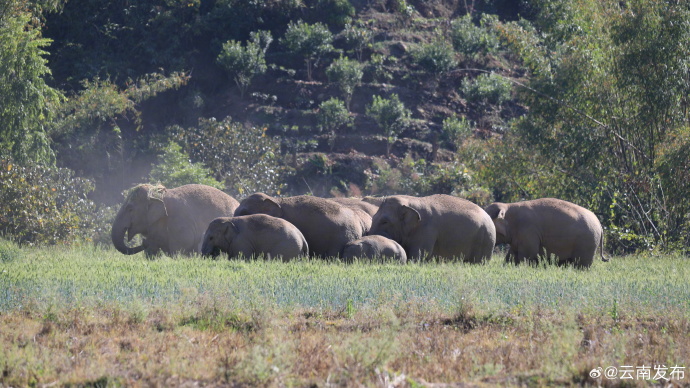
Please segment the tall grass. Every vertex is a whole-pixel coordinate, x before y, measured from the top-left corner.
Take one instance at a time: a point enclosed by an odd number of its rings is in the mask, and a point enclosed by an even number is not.
[[[0,246],[0,313],[24,308],[28,305],[45,308],[113,304],[162,307],[192,303],[201,296],[224,306],[237,307],[263,306],[280,309],[311,308],[335,310],[348,306],[358,309],[386,305],[394,308],[412,301],[442,311],[453,311],[470,303],[475,311],[490,314],[523,309],[542,308],[567,312],[625,311],[654,314],[675,312],[690,315],[690,260],[680,256],[644,257],[615,257],[610,263],[596,262],[586,271],[552,266],[538,267],[504,265],[498,255],[485,265],[471,265],[460,263],[430,263],[399,265],[392,263],[363,263],[347,264],[304,259],[286,263],[260,260],[210,260],[198,257],[162,257],[149,261],[141,255],[125,256],[113,250],[89,247],[71,248],[19,248],[4,241]]]

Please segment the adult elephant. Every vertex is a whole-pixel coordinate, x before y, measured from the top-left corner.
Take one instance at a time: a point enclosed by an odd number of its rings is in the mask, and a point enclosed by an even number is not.
[[[143,251],[149,256],[154,255],[161,251],[169,255],[176,253],[190,254],[199,252],[202,239],[208,225],[214,218],[231,215],[239,204],[237,200],[218,189],[206,185],[192,184],[169,189],[161,185],[140,184],[131,190],[113,222],[111,236],[115,248],[122,253],[130,255]],[[129,242],[137,233],[145,237],[141,246],[129,247],[124,242],[125,233]]]
[[[322,257],[337,257],[346,243],[360,238],[366,229],[360,218],[350,209],[325,198],[304,195],[284,198],[275,198],[262,193],[255,193],[242,200],[234,215],[239,216],[254,214],[265,214],[284,219],[296,226],[306,238],[311,254]]]
[[[285,261],[295,258],[301,255],[307,256],[309,252],[308,245],[303,235],[296,227],[286,220],[263,214],[255,214],[246,216],[230,217],[220,217],[213,220],[209,225],[205,233],[201,250],[202,255],[216,257],[221,252],[227,253],[229,257],[236,257],[241,255],[247,258],[264,254],[268,258],[281,258]]]
[[[370,235],[379,234],[396,241],[404,248],[409,260],[429,259],[435,256],[451,259],[460,259],[474,264],[490,259],[496,239],[496,230],[491,220],[482,208],[467,200],[447,195],[438,194],[424,197],[417,197],[398,195],[386,197],[373,219]]]
[[[558,265],[571,264],[580,268],[591,267],[598,246],[601,250],[602,261],[608,261],[603,254],[603,229],[596,215],[587,209],[567,201],[551,198],[545,198],[514,203],[494,203],[484,208],[495,224],[497,235],[497,243],[505,243],[511,245],[506,257],[506,262],[520,263],[525,260],[534,263],[538,262],[540,256],[544,257],[556,256]]]
[[[385,258],[394,260],[401,264],[407,263],[407,256],[405,250],[395,241],[380,235],[367,235],[357,240],[347,243],[343,249],[341,256],[347,262],[352,262],[355,258],[364,259],[383,259]]]
[[[368,233],[369,229],[371,228],[372,218],[374,214],[378,211],[378,206],[365,202],[358,198],[350,197],[334,197],[328,199],[348,208],[355,212],[355,213],[362,222],[365,227],[364,234]]]

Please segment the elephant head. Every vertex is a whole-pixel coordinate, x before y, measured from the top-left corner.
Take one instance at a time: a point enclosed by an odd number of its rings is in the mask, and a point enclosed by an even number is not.
[[[256,214],[266,214],[274,217],[281,218],[283,212],[280,204],[271,197],[263,193],[255,193],[244,199],[237,208],[234,213],[234,216],[242,216]]]
[[[510,243],[511,241],[510,230],[508,222],[505,218],[508,207],[507,204],[503,203],[496,202],[488,206],[484,209],[491,218],[495,226],[496,232],[496,243],[501,244]]]
[[[388,198],[382,203],[377,212],[372,219],[372,226],[369,233],[371,235],[381,235],[402,244],[406,236],[410,235],[419,225],[421,221],[421,216],[417,210],[410,206],[404,200],[397,198]]]
[[[204,256],[210,256],[215,258],[219,255],[221,251],[230,253],[234,238],[238,235],[239,230],[235,224],[227,217],[215,218],[209,225],[204,235],[202,244],[201,253]]]
[[[113,222],[111,236],[113,243],[117,250],[124,254],[131,255],[140,252],[146,248],[146,243],[136,247],[129,247],[125,244],[124,240],[125,232],[127,235],[127,241],[131,241],[134,236],[138,234],[147,235],[149,231],[149,226],[159,221],[168,215],[163,199],[166,189],[162,186],[155,186],[147,184],[143,184],[137,186],[131,190]]]

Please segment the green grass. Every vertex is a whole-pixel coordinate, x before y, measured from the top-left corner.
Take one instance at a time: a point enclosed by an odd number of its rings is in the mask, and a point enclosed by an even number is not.
[[[300,260],[288,263],[258,260],[209,260],[198,257],[163,257],[148,261],[143,255],[125,256],[113,250],[86,247],[76,248],[20,248],[5,242],[0,245],[0,313],[25,308],[29,304],[45,308],[60,306],[65,308],[116,303],[124,306],[162,307],[192,303],[201,296],[221,304],[238,307],[263,306],[285,310],[304,308],[335,310],[346,307],[357,309],[387,305],[393,307],[413,301],[441,311],[453,311],[469,303],[479,312],[490,314],[523,309],[541,308],[572,312],[622,311],[654,314],[675,311],[686,317],[690,309],[690,260],[680,256],[640,257],[615,257],[608,263],[596,261],[590,270],[581,271],[570,268],[505,265],[497,255],[487,265],[471,265],[460,263],[430,263],[405,265],[360,263],[346,264],[313,260]]]

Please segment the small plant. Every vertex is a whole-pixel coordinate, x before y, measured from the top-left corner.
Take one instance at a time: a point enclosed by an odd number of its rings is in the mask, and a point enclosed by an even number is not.
[[[342,57],[333,62],[327,69],[326,72],[329,82],[334,83],[338,86],[343,96],[346,106],[349,108],[352,96],[356,87],[360,82],[363,76],[363,67],[359,62]]]
[[[470,14],[451,21],[451,38],[453,46],[457,51],[467,56],[475,56],[481,54],[489,54],[495,52],[499,46],[499,37],[488,28],[496,21],[496,17],[488,14],[483,15],[479,26],[475,25]]]
[[[372,42],[374,33],[370,28],[356,24],[347,24],[340,34],[344,39],[346,44],[354,53],[359,61],[362,61],[364,49],[368,47]]]
[[[222,183],[212,177],[212,172],[202,164],[190,162],[189,157],[176,142],[171,141],[164,150],[163,154],[159,157],[158,162],[152,169],[150,175],[151,183],[159,183],[169,188],[173,188],[188,184],[202,184],[214,187],[220,189],[224,188]]]
[[[387,141],[386,154],[389,157],[392,144],[400,133],[409,125],[411,113],[399,99],[397,94],[392,94],[391,99],[386,99],[380,96],[374,96],[372,104],[366,108],[366,114],[375,120],[379,127],[383,130]]]
[[[284,36],[280,42],[292,53],[304,58],[306,66],[308,80],[312,81],[312,72],[315,65],[322,56],[335,50],[332,45],[333,35],[323,23],[308,24],[300,20],[296,23],[290,22]]]
[[[452,70],[457,66],[457,62],[455,58],[455,54],[450,44],[442,38],[436,38],[433,42],[423,45],[413,52],[412,56],[416,64],[427,72],[432,74],[436,82],[445,74]]]
[[[259,31],[250,33],[250,39],[244,48],[239,41],[230,40],[223,44],[222,50],[216,61],[231,74],[240,91],[242,99],[252,80],[256,75],[265,73],[267,69],[265,58],[265,54],[269,46],[273,39],[269,31]]]
[[[341,28],[350,22],[355,15],[355,9],[348,0],[318,0],[314,10],[325,20],[328,25],[334,28]]]
[[[472,133],[472,129],[469,121],[464,116],[459,118],[455,116],[444,118],[442,126],[442,140],[448,144],[456,148],[460,148],[465,139],[469,137]]]
[[[329,132],[329,143],[331,150],[333,149],[337,130],[342,127],[351,125],[352,119],[348,110],[343,102],[336,98],[332,98],[320,104],[317,116],[318,122],[323,131]]]
[[[480,74],[477,78],[473,79],[467,78],[463,80],[461,88],[461,93],[470,103],[481,106],[494,105],[499,106],[511,99],[512,83],[503,76],[492,73],[490,74]]]

